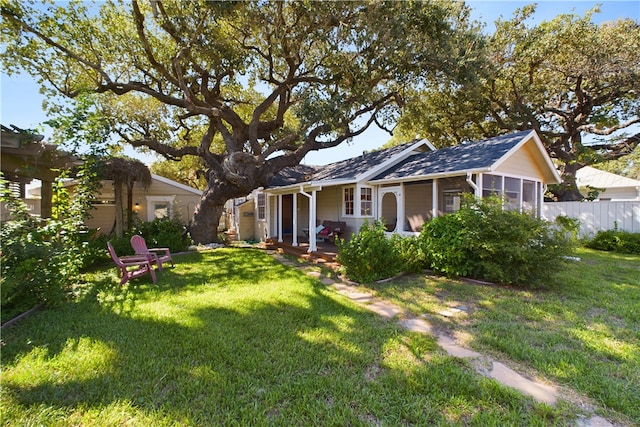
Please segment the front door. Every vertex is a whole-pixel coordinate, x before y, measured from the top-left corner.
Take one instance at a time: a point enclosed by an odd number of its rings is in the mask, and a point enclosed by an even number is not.
[[[382,221],[385,226],[387,232],[394,232],[399,230],[398,224],[401,224],[403,207],[401,187],[384,187],[379,189],[378,196],[378,219]]]
[[[282,220],[283,234],[286,235],[293,234],[293,195],[289,194],[287,195],[283,195],[282,202]]]

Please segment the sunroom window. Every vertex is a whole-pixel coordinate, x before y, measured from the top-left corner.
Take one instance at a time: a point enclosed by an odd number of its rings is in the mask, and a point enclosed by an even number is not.
[[[496,196],[503,197],[505,209],[518,210],[539,215],[541,198],[541,183],[537,181],[523,179],[492,174],[484,174],[482,178],[482,197]]]
[[[498,196],[502,195],[502,176],[490,174],[484,174],[482,180],[482,197]]]

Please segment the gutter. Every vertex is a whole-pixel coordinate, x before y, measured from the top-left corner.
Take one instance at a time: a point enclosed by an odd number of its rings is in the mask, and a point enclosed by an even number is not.
[[[474,191],[474,192],[478,197],[479,188],[475,182],[473,182],[472,178],[472,174],[471,172],[467,172],[466,177],[466,181]]]
[[[423,175],[419,175],[404,177],[372,181],[368,181],[367,184],[372,185],[392,184],[404,182],[411,180],[420,180],[437,179],[444,178],[462,176],[460,175],[466,171],[451,171],[453,172],[445,172],[433,174]],[[492,171],[491,167],[484,167],[475,169],[465,172],[469,175],[475,173],[491,173]]]

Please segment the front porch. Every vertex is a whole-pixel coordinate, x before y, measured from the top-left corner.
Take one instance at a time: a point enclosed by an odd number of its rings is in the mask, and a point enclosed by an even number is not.
[[[308,260],[325,265],[332,268],[337,268],[339,264],[337,260],[338,249],[336,245],[328,241],[316,241],[317,251],[309,253],[309,244],[308,237],[304,236],[298,236],[298,242],[297,246],[293,246],[293,237],[291,234],[283,235],[282,242],[278,242],[278,238],[272,238],[267,240],[267,247],[276,249],[282,252]]]

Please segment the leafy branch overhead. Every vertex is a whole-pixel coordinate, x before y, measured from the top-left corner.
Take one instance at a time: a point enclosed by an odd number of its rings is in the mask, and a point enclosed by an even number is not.
[[[208,187],[201,205],[212,216],[213,206],[267,184],[271,177],[285,167],[298,164],[308,152],[335,146],[363,133],[372,124],[390,129],[397,117],[408,89],[463,72],[473,61],[479,38],[469,22],[466,7],[462,3],[398,2],[247,2],[165,1],[154,0],[92,4],[74,2],[59,6],[36,6],[31,2],[9,1],[2,8],[2,62],[9,73],[24,70],[39,79],[47,90],[73,98],[87,91],[98,95],[100,107],[121,139],[138,147],[146,147],[172,159],[198,155],[206,163]]]
[[[574,15],[561,15],[535,26],[527,25],[536,8],[528,6],[517,12],[511,20],[497,20],[495,33],[487,36],[484,54],[485,64],[474,79],[460,80],[436,88],[428,87],[412,92],[405,114],[398,124],[399,134],[413,136],[417,133],[438,145],[450,145],[470,139],[489,137],[512,130],[535,129],[540,135],[551,156],[556,159],[565,179],[565,186],[556,189],[556,196],[565,199],[580,198],[575,182],[575,171],[583,166],[618,158],[630,154],[640,142],[640,135],[637,131],[640,120],[640,64],[637,53],[640,49],[640,25],[631,19],[595,24],[592,19],[598,10],[592,10],[581,17]]]

